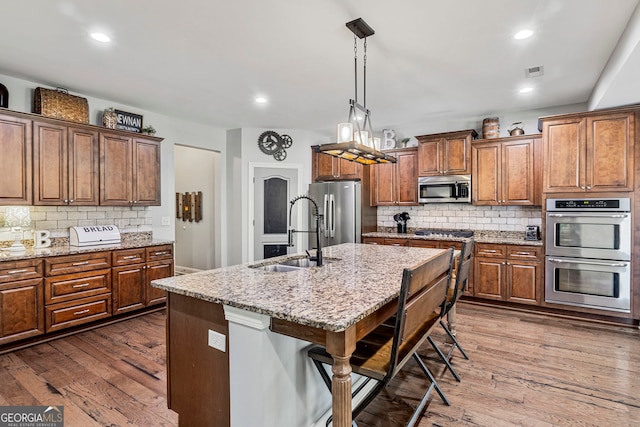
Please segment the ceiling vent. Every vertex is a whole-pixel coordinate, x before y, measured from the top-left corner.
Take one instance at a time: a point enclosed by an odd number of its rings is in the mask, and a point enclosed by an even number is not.
[[[533,67],[525,68],[525,77],[528,78],[539,77],[543,75],[544,73],[544,66],[535,66]]]

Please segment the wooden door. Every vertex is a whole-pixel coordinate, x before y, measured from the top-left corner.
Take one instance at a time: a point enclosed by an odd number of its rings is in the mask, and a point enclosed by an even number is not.
[[[481,144],[474,144],[472,148],[473,154],[473,163],[472,172],[473,176],[472,195],[472,201],[474,205],[499,205],[501,201],[500,185],[502,181],[501,172],[502,174],[501,159],[502,152],[500,143],[483,143]]]
[[[586,180],[585,184],[587,191],[619,191],[632,192],[634,188],[633,184],[634,162],[634,113],[621,113],[590,117],[586,118],[586,153],[587,157],[586,168]]]
[[[471,146],[470,138],[464,137],[457,137],[453,138],[446,138],[442,141],[444,146],[443,153],[443,162],[442,169],[445,174],[455,174],[464,175],[471,174]]]
[[[68,132],[68,145],[67,156],[68,171],[67,175],[68,179],[68,196],[70,205],[91,206],[99,205],[99,140],[97,131],[79,128],[69,127]]]
[[[426,140],[419,139],[418,150],[418,176],[434,176],[441,175],[442,165],[441,167],[443,141],[440,137],[436,139],[424,139]]]
[[[395,190],[397,205],[418,205],[418,191],[417,187],[418,173],[418,156],[417,149],[410,149],[405,151],[397,151],[395,155],[397,162],[395,165]]]
[[[5,283],[0,284],[0,344],[3,344],[14,341],[43,334],[45,330],[44,319],[43,287],[42,278],[38,278]]]
[[[0,115],[0,170],[0,205],[31,205],[33,200],[32,189],[32,121],[13,117],[6,115]]]
[[[67,126],[63,126],[44,122],[33,122],[33,156],[34,174],[33,178],[34,192],[34,205],[67,205],[69,201],[68,190],[67,140]]]
[[[581,118],[571,118],[543,122],[543,158],[544,166],[543,191],[547,193],[568,192],[583,192],[586,165],[585,130],[585,120]]]
[[[396,203],[396,194],[395,171],[396,165],[392,163],[383,163],[370,166],[370,170],[372,186],[371,197],[371,206],[394,206]],[[392,155],[396,154],[390,153]]]
[[[126,266],[112,268],[112,290],[113,312],[114,315],[143,308],[145,305],[145,295],[144,291],[145,285],[145,264],[137,264]]]
[[[132,138],[116,134],[100,133],[100,205],[115,206],[131,206],[133,202],[132,185],[133,179]]]
[[[174,265],[173,260],[165,260],[154,262],[147,264],[145,274],[145,306],[160,304],[166,302],[166,291],[151,286],[151,281],[159,279],[173,276],[174,272]]]
[[[524,262],[522,261],[514,262],[510,259],[507,264],[507,269],[508,285],[506,291],[506,300],[512,302],[538,305],[540,301],[539,285],[541,274],[541,264],[536,262]]]
[[[502,144],[501,204],[505,205],[534,205],[535,196],[534,191],[534,140],[521,140],[523,141],[506,142]]]
[[[161,202],[160,142],[156,141],[139,138],[135,138],[133,142],[133,204],[137,206],[159,206]]]

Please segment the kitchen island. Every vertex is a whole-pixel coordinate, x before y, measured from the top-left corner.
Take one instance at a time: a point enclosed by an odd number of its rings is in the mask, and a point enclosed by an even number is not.
[[[152,285],[169,292],[168,333],[169,405],[180,399],[188,400],[184,411],[176,408],[183,426],[183,415],[190,418],[189,425],[196,426],[198,422],[193,412],[203,407],[203,403],[192,404],[196,399],[211,407],[211,403],[194,384],[209,376],[217,377],[215,394],[229,393],[229,399],[218,402],[216,425],[292,426],[313,425],[328,405],[329,394],[322,387],[319,375],[311,368],[304,349],[310,342],[325,345],[334,358],[332,383],[334,392],[331,406],[336,427],[351,426],[351,394],[352,380],[349,360],[357,341],[382,322],[395,313],[403,269],[433,258],[442,253],[444,249],[381,246],[358,244],[343,244],[324,248],[325,265],[282,272],[269,271],[264,266],[296,257],[291,255],[267,260],[261,263],[240,265],[154,281]],[[222,350],[206,349],[205,361],[220,356],[213,369],[194,360],[207,344]],[[185,339],[192,330],[202,329],[195,338],[201,345]],[[212,316],[208,324],[214,326],[201,328],[198,319],[203,316]],[[179,369],[181,377],[192,376],[185,387],[179,376],[171,372]],[[225,360],[228,368],[228,386],[224,374]],[[216,310],[223,315],[223,320],[211,313]],[[173,363],[188,365],[184,371]],[[250,412],[257,413],[256,419],[250,420]]]

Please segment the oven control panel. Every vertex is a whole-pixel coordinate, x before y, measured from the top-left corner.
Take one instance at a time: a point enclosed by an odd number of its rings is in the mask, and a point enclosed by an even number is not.
[[[584,211],[588,210],[619,211],[630,211],[630,198],[613,198],[609,199],[547,199],[547,211]]]

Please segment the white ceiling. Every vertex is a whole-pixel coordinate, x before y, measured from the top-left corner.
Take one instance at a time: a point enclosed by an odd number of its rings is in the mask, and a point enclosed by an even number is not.
[[[0,30],[0,73],[69,89],[72,93],[112,100],[127,105],[221,127],[297,128],[332,133],[336,122],[345,120],[354,88],[353,35],[344,24],[361,16],[377,33],[368,39],[367,106],[371,109],[374,128],[396,128],[427,121],[484,117],[497,112],[526,110],[587,102],[639,0],[395,0],[180,0],[3,0]],[[594,102],[596,107],[640,103],[640,88],[635,82],[640,66],[640,52],[632,49],[618,57],[616,70]],[[111,45],[102,45],[87,37],[91,31],[103,31],[113,38]],[[525,26],[536,31],[532,38],[517,42],[511,36]],[[544,76],[526,80],[524,68],[544,65]],[[269,98],[268,105],[256,106],[252,100],[260,94]],[[523,96],[517,91],[523,85],[535,86],[534,92]],[[362,103],[362,81],[359,96]]]

